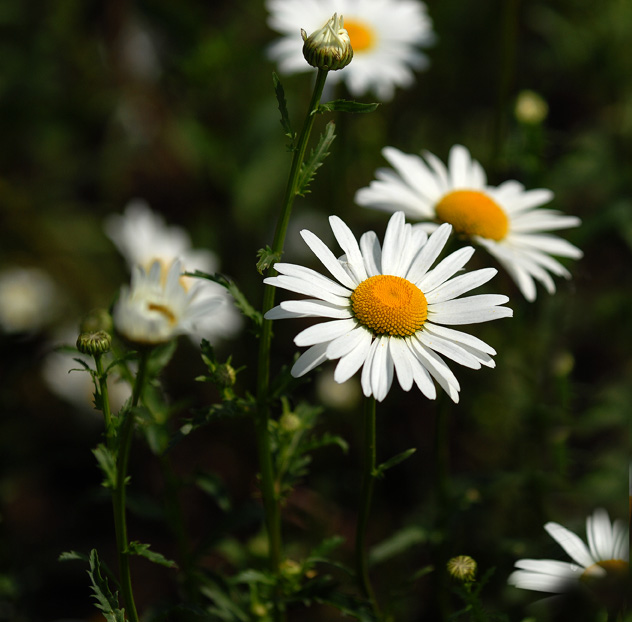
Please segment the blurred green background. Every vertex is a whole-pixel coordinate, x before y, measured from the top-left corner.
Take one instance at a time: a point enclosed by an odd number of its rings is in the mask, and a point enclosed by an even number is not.
[[[541,595],[505,586],[515,560],[522,557],[567,559],[542,528],[551,519],[584,535],[585,517],[601,505],[616,517],[626,519],[632,388],[632,270],[632,55],[626,52],[632,30],[632,4],[626,0],[432,1],[427,3],[439,41],[428,53],[432,63],[412,87],[370,115],[335,117],[338,137],[307,198],[297,200],[285,257],[292,262],[313,262],[295,233],[304,226],[331,242],[326,216],[337,213],[358,233],[373,227],[381,237],[388,217],[353,205],[353,194],[372,179],[386,144],[412,153],[426,148],[445,160],[451,144],[463,143],[486,169],[491,183],[517,178],[529,188],[546,187],[555,191],[553,207],[582,218],[583,226],[562,235],[583,249],[585,257],[571,266],[572,281],[558,281],[558,292],[528,305],[503,273],[493,280],[494,291],[509,291],[515,318],[471,330],[498,350],[496,370],[455,369],[463,388],[459,405],[393,389],[378,411],[378,452],[383,459],[412,446],[419,450],[377,485],[369,537],[376,544],[403,527],[414,535],[403,556],[374,567],[377,590],[384,594],[415,569],[434,563],[436,571],[419,581],[397,610],[401,620],[438,620],[447,607],[456,609],[442,567],[450,555],[471,554],[483,569],[497,569],[484,592],[485,606],[514,620],[548,615],[529,606]],[[267,28],[264,2],[153,1],[3,0],[0,6],[0,268],[37,267],[49,274],[58,292],[36,331],[0,333],[0,619],[14,622],[96,618],[83,565],[56,562],[61,551],[98,549],[113,564],[111,513],[90,449],[100,440],[100,418],[65,402],[42,380],[41,366],[53,346],[90,308],[109,305],[128,276],[124,263],[102,230],[103,219],[137,197],[191,233],[195,246],[210,248],[220,257],[221,271],[236,280],[255,306],[261,300],[261,278],[254,268],[257,250],[269,242],[290,166],[264,47],[277,36]],[[310,475],[291,498],[285,511],[288,552],[297,556],[323,536],[342,534],[347,540],[338,555],[351,560],[360,458],[360,402],[353,391],[339,404],[326,387],[322,426],[347,438],[351,451],[321,450],[314,458]],[[258,534],[254,446],[250,422],[238,419],[202,429],[172,452],[176,471],[185,478],[205,468],[222,476],[235,502],[255,513],[235,534],[245,544]],[[164,523],[164,486],[156,459],[139,439],[132,458],[132,536],[173,557],[174,541]],[[212,391],[192,380],[203,368],[196,347],[184,338],[163,380],[179,417],[214,398]],[[140,610],[177,597],[174,572],[139,561],[134,568]],[[180,492],[188,529],[194,542],[222,525],[216,503],[191,485]],[[247,329],[237,339],[217,344],[219,355],[249,368],[240,376],[244,388],[253,387],[255,339]],[[519,92],[535,90],[549,106],[542,124],[521,123],[513,112]],[[282,77],[294,125],[298,125],[310,92],[309,75]],[[276,326],[275,366],[291,359],[296,323]],[[305,396],[321,401],[323,371],[299,389]],[[330,610],[300,614],[296,619],[334,620],[340,616]],[[231,569],[221,552],[205,557],[207,567]],[[479,252],[468,267],[483,266],[489,259]]]

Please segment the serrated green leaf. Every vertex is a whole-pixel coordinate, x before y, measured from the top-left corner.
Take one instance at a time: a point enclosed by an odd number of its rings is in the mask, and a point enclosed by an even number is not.
[[[117,467],[115,454],[103,444],[100,444],[92,450],[95,457],[97,459],[98,465],[105,477],[102,486],[113,489],[116,488],[117,476]]]
[[[177,564],[173,561],[166,558],[161,554],[150,550],[150,545],[136,541],[129,542],[128,549],[127,548],[129,554],[143,557],[154,563],[171,568],[177,568]]]
[[[367,113],[374,112],[380,104],[378,103],[362,103],[349,100],[339,99],[340,100],[335,100],[322,104],[320,104],[317,110],[318,113],[330,112],[337,111],[335,112],[358,113]]]
[[[125,617],[124,609],[119,609],[118,596],[117,592],[111,593],[107,579],[102,574],[102,570],[96,549],[92,549],[89,559],[90,568],[88,572],[90,579],[94,597],[97,601],[96,607],[101,610],[107,622],[126,622]]]
[[[322,133],[316,148],[311,151],[308,159],[302,164],[297,185],[297,194],[303,196],[309,192],[309,185],[314,178],[317,170],[323,163],[325,159],[329,154],[329,149],[335,138],[335,124],[331,121],[327,123],[324,133]]]
[[[382,477],[385,471],[397,465],[405,460],[416,452],[416,448],[411,448],[394,456],[388,460],[381,464],[375,469],[374,476],[380,478],[378,477]]]
[[[258,260],[256,266],[259,273],[262,274],[270,268],[276,263],[281,260],[281,252],[273,252],[269,245],[266,245],[266,247],[258,250],[257,253]]]
[[[238,309],[242,312],[244,316],[253,321],[257,328],[261,326],[263,320],[262,314],[253,307],[235,283],[235,282],[222,274],[216,273],[212,275],[198,270],[192,272],[185,272],[184,275],[199,278],[203,278],[217,283],[226,289],[231,295]]]
[[[273,71],[273,82],[279,110],[281,117],[280,121],[284,131],[285,136],[289,138],[291,142],[288,146],[290,150],[294,150],[294,143],[296,135],[291,126],[284,90],[277,74]]]

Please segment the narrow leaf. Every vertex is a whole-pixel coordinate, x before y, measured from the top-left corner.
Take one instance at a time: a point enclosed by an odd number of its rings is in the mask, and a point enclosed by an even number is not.
[[[325,159],[329,154],[329,149],[335,138],[335,124],[331,121],[326,124],[325,130],[321,136],[315,149],[312,150],[307,161],[303,163],[299,176],[297,187],[297,194],[304,196],[309,190],[309,185],[314,178],[317,170],[323,163]]]
[[[105,476],[102,484],[104,487],[113,489],[116,487],[117,475],[116,457],[104,444],[100,444],[92,451],[97,461],[99,467]]]
[[[317,112],[320,113],[337,111],[335,112],[360,113],[367,113],[374,112],[380,104],[378,103],[363,103],[342,99],[335,100],[319,105]]]
[[[426,530],[417,526],[408,526],[398,531],[387,539],[373,546],[369,554],[369,560],[372,565],[386,561],[398,555],[409,551],[411,547],[417,544],[421,544],[428,541],[428,534]]]
[[[294,148],[294,142],[296,135],[293,131],[290,122],[284,90],[277,74],[273,71],[273,82],[279,110],[281,115],[281,119],[280,121],[286,136],[292,141],[289,146],[292,151]]]
[[[97,601],[96,607],[101,610],[107,622],[126,622],[124,609],[118,609],[118,593],[112,593],[107,580],[102,574],[102,570],[96,549],[92,549],[89,559],[90,569],[88,572],[90,578],[93,595]]]
[[[397,465],[405,460],[416,452],[416,448],[411,448],[394,456],[377,467],[374,473],[374,477],[382,477],[385,471]]]
[[[138,542],[139,541],[133,541],[129,543],[128,550],[129,554],[140,556],[145,558],[154,563],[171,568],[177,568],[177,565],[174,561],[166,559],[162,554],[149,550],[151,545]]]
[[[89,557],[86,555],[73,550],[69,551],[66,551],[60,554],[57,561],[72,561],[76,560],[88,562],[89,564]]]

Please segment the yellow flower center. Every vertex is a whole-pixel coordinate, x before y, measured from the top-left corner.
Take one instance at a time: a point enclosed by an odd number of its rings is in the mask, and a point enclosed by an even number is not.
[[[626,561],[618,559],[609,560],[601,561],[592,565],[585,569],[581,576],[582,579],[588,579],[593,578],[596,567],[600,567],[606,570],[608,576],[627,576],[629,569],[629,563]]]
[[[427,317],[427,301],[422,291],[412,283],[403,278],[389,275],[378,275],[369,278],[359,284],[351,295],[352,311],[357,320],[377,335],[387,335],[403,337],[415,334],[423,325]]]
[[[167,320],[169,324],[173,326],[177,323],[177,319],[175,315],[171,309],[164,305],[153,303],[148,303],[148,310],[155,311],[163,315]]]
[[[364,22],[353,20],[349,20],[345,18],[344,21],[344,26],[349,36],[354,53],[368,50],[374,47],[376,38],[375,34],[372,28]]]
[[[469,190],[457,190],[445,195],[434,208],[440,221],[450,223],[456,232],[471,236],[475,235],[489,239],[500,241],[507,235],[509,227],[509,220],[502,208],[492,199],[482,192]]]

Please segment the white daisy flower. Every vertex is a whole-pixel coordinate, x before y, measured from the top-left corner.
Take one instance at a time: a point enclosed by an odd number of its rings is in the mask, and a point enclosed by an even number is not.
[[[515,180],[506,181],[497,187],[487,185],[486,175],[482,167],[462,145],[452,146],[447,167],[435,156],[428,152],[424,153],[425,161],[419,156],[404,153],[392,147],[385,147],[381,152],[394,169],[381,168],[376,171],[376,179],[367,187],[358,190],[355,199],[358,205],[390,211],[403,210],[409,218],[451,223],[456,233],[467,236],[474,242],[481,245],[496,258],[513,279],[527,300],[532,301],[536,298],[535,280],[541,282],[550,294],[555,292],[555,284],[550,274],[571,278],[568,270],[550,255],[579,259],[582,255],[581,249],[548,232],[580,225],[580,218],[564,215],[558,211],[538,208],[553,199],[553,193],[546,189],[525,190],[524,186]],[[426,223],[421,226],[426,231],[433,231],[439,224]]]
[[[155,261],[147,273],[141,266],[136,266],[132,272],[131,287],[123,286],[113,312],[114,324],[119,333],[132,342],[139,344],[154,345],[167,342],[181,334],[199,334],[199,322],[217,309],[224,302],[222,298],[199,297],[202,283],[195,283],[188,289],[181,283],[182,264],[178,261],[173,262],[164,279],[160,262]]]
[[[266,0],[266,6],[269,12],[268,26],[284,36],[270,45],[269,56],[278,64],[280,72],[288,74],[313,70],[305,61],[302,51],[303,43],[300,34],[302,29],[309,33],[320,30],[335,12],[344,19],[344,28],[348,32],[353,50],[353,61],[342,70],[328,73],[328,82],[332,83],[342,79],[353,96],[360,96],[370,91],[383,101],[392,99],[396,87],[410,87],[414,81],[414,70],[424,69],[428,64],[428,59],[418,48],[430,45],[434,40],[431,21],[427,14],[425,4],[417,0]]]
[[[15,333],[36,331],[44,328],[53,320],[60,310],[60,291],[48,274],[37,268],[10,267],[0,271],[0,329],[7,333]]]
[[[395,373],[402,388],[407,392],[414,384],[430,399],[437,397],[433,377],[456,403],[459,398],[459,383],[441,355],[476,370],[483,365],[494,367],[494,349],[475,337],[446,326],[483,322],[513,315],[511,309],[499,306],[508,301],[507,296],[495,295],[459,296],[487,282],[498,272],[491,267],[454,277],[468,261],[474,251],[472,247],[460,249],[431,269],[451,233],[451,225],[444,225],[428,238],[426,233],[405,223],[403,211],[390,217],[382,247],[374,232],[365,233],[358,243],[350,230],[341,219],[332,215],[329,220],[335,237],[345,254],[338,259],[317,236],[306,230],[301,231],[302,238],[335,279],[331,279],[303,266],[284,263],[274,264],[279,275],[265,279],[265,283],[312,297],[308,299],[282,302],[266,314],[266,319],[319,317],[330,319],[299,332],[294,341],[297,346],[311,346],[293,365],[292,376],[302,376],[326,360],[340,359],[333,375],[338,383],[345,382],[362,367],[361,382],[364,395],[383,400],[389,392]]]
[[[586,527],[588,546],[575,534],[557,523],[550,522],[545,525],[545,529],[560,545],[574,561],[568,562],[553,560],[544,560],[524,559],[517,561],[515,565],[518,569],[509,576],[508,582],[519,588],[552,593],[563,593],[578,585],[578,581],[591,581],[598,579],[626,577],[629,571],[629,535],[621,519],[611,523],[607,511],[603,509],[598,509],[587,518]]]
[[[153,212],[146,202],[138,198],[129,202],[123,215],[110,215],[106,220],[104,225],[106,233],[124,257],[130,269],[140,266],[148,273],[156,261],[160,263],[162,278],[166,278],[166,274],[176,260],[181,260],[184,271],[192,272],[198,270],[211,274],[218,270],[218,261],[213,253],[204,249],[193,249],[189,234],[179,226],[167,225],[163,217]],[[223,287],[211,281],[189,277],[181,277],[181,281],[185,288],[191,287],[194,283],[198,283],[198,299],[207,298],[222,298],[228,303],[221,306],[212,317],[201,319],[198,335],[214,341],[219,337],[229,338],[238,332],[242,324],[241,317],[232,303],[232,299]]]

